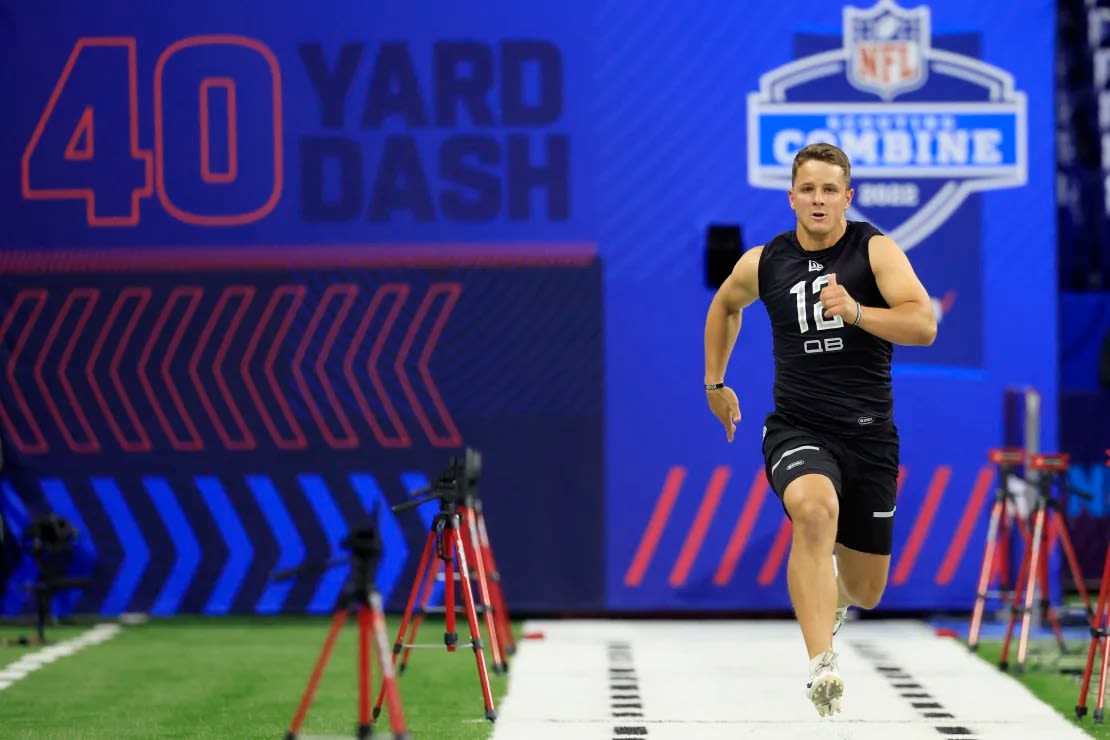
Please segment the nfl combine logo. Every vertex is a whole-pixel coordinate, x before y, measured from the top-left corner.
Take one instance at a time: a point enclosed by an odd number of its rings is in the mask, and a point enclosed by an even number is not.
[[[870,8],[844,7],[841,37],[827,36],[808,42],[816,51],[762,74],[758,91],[748,94],[748,180],[754,186],[780,190],[790,187],[792,157],[805,145],[823,141],[841,146],[851,160],[856,196],[848,218],[869,220],[907,249],[919,244],[948,219],[972,192],[1025,185],[1027,174],[1026,100],[1009,73],[974,56],[966,38],[933,37],[929,7],[902,8],[890,0],[881,0]]]

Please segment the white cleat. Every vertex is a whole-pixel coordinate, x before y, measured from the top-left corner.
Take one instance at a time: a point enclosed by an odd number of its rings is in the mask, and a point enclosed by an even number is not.
[[[838,671],[837,655],[831,648],[810,660],[810,677],[807,686],[807,694],[821,717],[833,715],[840,712],[840,701],[844,688],[844,683]]]

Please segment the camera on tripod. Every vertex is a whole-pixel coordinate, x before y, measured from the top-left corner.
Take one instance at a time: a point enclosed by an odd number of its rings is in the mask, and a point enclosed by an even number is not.
[[[36,517],[29,525],[24,535],[29,542],[33,553],[46,552],[67,553],[73,548],[79,535],[78,529],[69,521],[54,513]]]
[[[383,543],[378,528],[372,524],[367,524],[352,529],[340,542],[340,547],[351,552],[352,556],[372,562],[377,562],[381,558],[383,551]]]
[[[440,499],[442,509],[453,510],[459,504],[466,506],[475,499],[482,466],[481,453],[471,448],[467,448],[461,457],[453,456],[449,458],[449,464],[432,485],[410,492],[414,499],[390,507],[393,512],[399,512],[418,507],[422,504],[435,499]]]
[[[38,570],[37,579],[29,585],[29,591],[33,594],[36,612],[36,635],[32,638],[21,637],[15,640],[15,644],[47,644],[45,628],[51,617],[51,604],[55,595],[61,592],[84,588],[91,580],[86,577],[74,577],[67,574],[80,532],[74,524],[54,512],[34,517],[23,534],[23,545],[29,552]]]

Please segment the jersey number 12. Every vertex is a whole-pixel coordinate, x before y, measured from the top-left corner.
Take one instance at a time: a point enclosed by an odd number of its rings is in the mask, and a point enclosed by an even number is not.
[[[804,334],[809,332],[808,309],[808,303],[806,295],[806,281],[802,280],[796,283],[789,291],[796,296],[797,315],[800,333]],[[817,331],[821,331],[843,327],[844,323],[842,317],[836,315],[830,319],[824,316],[824,304],[819,300],[813,305],[813,315]],[[837,336],[823,341],[815,339],[805,342],[804,349],[806,353],[818,353],[843,349],[843,340]],[[814,295],[819,295],[821,290],[829,281],[829,275],[822,275],[813,280],[811,290]]]

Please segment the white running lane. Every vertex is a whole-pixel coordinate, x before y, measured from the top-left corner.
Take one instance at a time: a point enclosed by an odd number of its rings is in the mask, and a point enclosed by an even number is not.
[[[100,624],[74,638],[50,645],[38,650],[24,655],[16,661],[4,666],[0,666],[0,692],[36,670],[61,658],[71,655],[88,646],[98,644],[115,636],[121,629],[118,624]]]
[[[521,640],[510,667],[510,686],[494,728],[493,740],[627,740],[631,738],[716,740],[725,738],[898,740],[1069,740],[1089,737],[1073,723],[1036,698],[1010,676],[975,655],[954,638],[939,637],[923,623],[903,621],[853,621],[845,625],[835,642],[845,687],[841,714],[822,720],[805,696],[808,662],[797,624],[789,621],[665,621],[569,620],[527,622],[523,631],[544,633],[544,640]]]

